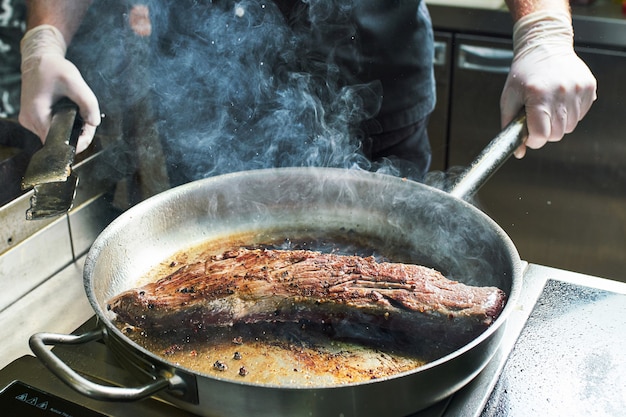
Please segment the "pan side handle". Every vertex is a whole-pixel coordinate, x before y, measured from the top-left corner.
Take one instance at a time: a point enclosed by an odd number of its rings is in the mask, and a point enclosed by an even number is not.
[[[167,388],[174,390],[185,390],[185,384],[181,378],[175,375],[169,377],[162,375],[147,384],[135,387],[117,387],[98,384],[87,379],[72,369],[50,350],[45,346],[56,345],[77,345],[99,340],[104,338],[104,329],[97,329],[78,335],[70,335],[50,333],[38,333],[31,336],[29,340],[30,348],[43,364],[57,377],[74,390],[90,398],[100,400],[133,401],[145,398]]]
[[[474,160],[468,168],[457,178],[455,183],[447,190],[451,195],[461,199],[466,200],[473,196],[488,179],[504,164],[517,148],[525,141],[528,136],[528,132],[526,124],[526,117],[524,107],[518,114],[483,150]]]

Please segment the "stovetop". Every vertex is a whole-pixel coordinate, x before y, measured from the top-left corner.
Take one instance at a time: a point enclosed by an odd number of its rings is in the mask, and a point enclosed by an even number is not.
[[[626,295],[600,289],[554,280],[548,280],[501,373],[481,417],[584,416],[604,416],[609,417],[626,415]]]
[[[617,381],[626,381],[626,352],[623,348],[626,332],[626,284],[609,281],[530,264],[525,275],[520,303],[509,319],[502,344],[485,369],[465,387],[449,398],[409,417],[495,416],[580,415],[614,416],[626,409],[626,385]],[[192,416],[187,412],[153,398],[135,402],[108,402],[89,399],[77,393],[58,380],[32,355],[24,355],[0,370],[0,409],[3,415],[25,417],[59,415],[70,417],[114,416]],[[56,354],[74,369],[101,383],[113,383],[125,386],[133,385],[133,378],[121,369],[103,342],[94,342],[80,346],[59,346],[54,348]],[[93,317],[79,328],[78,333],[96,327]]]

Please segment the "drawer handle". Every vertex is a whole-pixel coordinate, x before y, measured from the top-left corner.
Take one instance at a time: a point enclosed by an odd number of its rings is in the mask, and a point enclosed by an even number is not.
[[[493,48],[489,47],[484,47],[462,44],[459,48],[459,55],[458,64],[459,68],[476,71],[503,74],[509,73],[511,63],[513,58],[513,51],[506,49]]]
[[[435,66],[444,66],[446,63],[446,59],[447,43],[443,41],[434,41],[434,60],[433,62]]]

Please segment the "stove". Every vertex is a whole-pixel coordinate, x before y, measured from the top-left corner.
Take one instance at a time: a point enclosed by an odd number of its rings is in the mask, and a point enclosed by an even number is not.
[[[498,416],[574,415],[616,415],[626,408],[626,386],[614,382],[626,380],[626,352],[623,348],[626,338],[626,284],[530,264],[526,270],[520,303],[509,318],[503,340],[494,357],[479,375],[454,395],[426,409],[407,417]],[[73,391],[48,371],[36,357],[27,354],[11,362],[0,371],[0,409],[5,416],[56,416],[77,417],[108,416],[116,417],[135,416],[189,416],[193,415],[154,398],[133,402],[110,402],[93,400]],[[91,342],[80,346],[56,346],[54,351],[64,362],[90,379],[100,383],[128,386],[135,385],[134,378],[125,372],[102,342]],[[96,327],[93,316],[77,329],[77,334]]]

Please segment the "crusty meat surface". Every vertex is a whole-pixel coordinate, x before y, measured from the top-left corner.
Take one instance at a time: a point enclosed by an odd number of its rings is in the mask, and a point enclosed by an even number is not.
[[[483,331],[498,317],[506,301],[506,294],[496,287],[473,287],[446,278],[436,270],[422,266],[398,263],[378,262],[372,257],[347,256],[304,250],[280,250],[236,248],[200,262],[189,264],[153,283],[129,290],[112,298],[107,308],[115,313],[118,320],[154,333],[177,332],[198,332],[210,327],[242,323],[307,321],[342,326],[349,324],[402,332],[418,339],[433,339],[450,344],[465,344]]]

